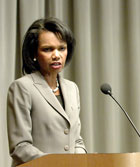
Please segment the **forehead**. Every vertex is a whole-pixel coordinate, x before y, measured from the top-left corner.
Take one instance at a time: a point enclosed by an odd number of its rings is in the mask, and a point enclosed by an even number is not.
[[[40,31],[39,37],[38,41],[39,39],[39,45],[43,45],[48,44],[48,45],[59,44],[65,44],[67,43],[63,40],[62,39],[61,34],[59,33],[54,33],[50,31],[42,31],[41,33]]]

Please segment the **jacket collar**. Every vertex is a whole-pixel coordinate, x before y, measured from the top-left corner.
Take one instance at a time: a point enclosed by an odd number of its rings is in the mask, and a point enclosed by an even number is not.
[[[70,123],[70,121],[68,115],[69,115],[68,112],[65,112],[63,108],[52,91],[51,90],[48,84],[43,76],[40,72],[34,72],[36,73],[32,73],[31,75],[35,86],[41,94],[50,105],[60,114]],[[69,105],[67,105],[68,102],[66,101],[69,101],[68,97],[66,84],[64,79],[59,75],[59,80],[62,91],[63,97],[64,97],[65,109],[67,111],[69,110]]]

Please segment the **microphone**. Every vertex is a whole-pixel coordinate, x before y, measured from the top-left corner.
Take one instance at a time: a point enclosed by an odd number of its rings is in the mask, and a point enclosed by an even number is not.
[[[107,95],[110,95],[112,98],[118,105],[124,113],[128,120],[131,124],[138,136],[140,137],[140,134],[135,125],[131,119],[128,114],[123,108],[118,101],[114,98],[112,94],[112,90],[110,85],[106,83],[105,83],[101,85],[100,89],[102,92],[103,93]]]

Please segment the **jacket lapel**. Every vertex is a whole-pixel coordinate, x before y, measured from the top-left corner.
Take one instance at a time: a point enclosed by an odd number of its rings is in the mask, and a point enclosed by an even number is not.
[[[71,97],[69,93],[71,90],[69,90],[67,85],[64,79],[60,76],[59,77],[59,78],[61,89],[63,96],[65,107],[65,111],[71,121],[70,117],[71,111],[72,110],[71,101],[72,99],[69,98]]]
[[[31,75],[33,79],[34,84],[35,86],[41,94],[45,99],[52,107],[53,108],[60,114],[69,122],[71,121],[69,119],[68,116],[59,102],[55,96],[54,93],[53,94],[49,86],[44,78],[41,74],[40,72],[34,72],[36,73],[32,73]]]

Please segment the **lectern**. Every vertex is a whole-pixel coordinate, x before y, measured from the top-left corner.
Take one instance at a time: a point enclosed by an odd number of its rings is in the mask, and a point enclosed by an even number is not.
[[[18,166],[19,167],[140,167],[140,153],[116,153],[110,154],[112,153],[103,154],[105,153],[101,153],[99,154],[50,154],[36,159],[26,163]]]

